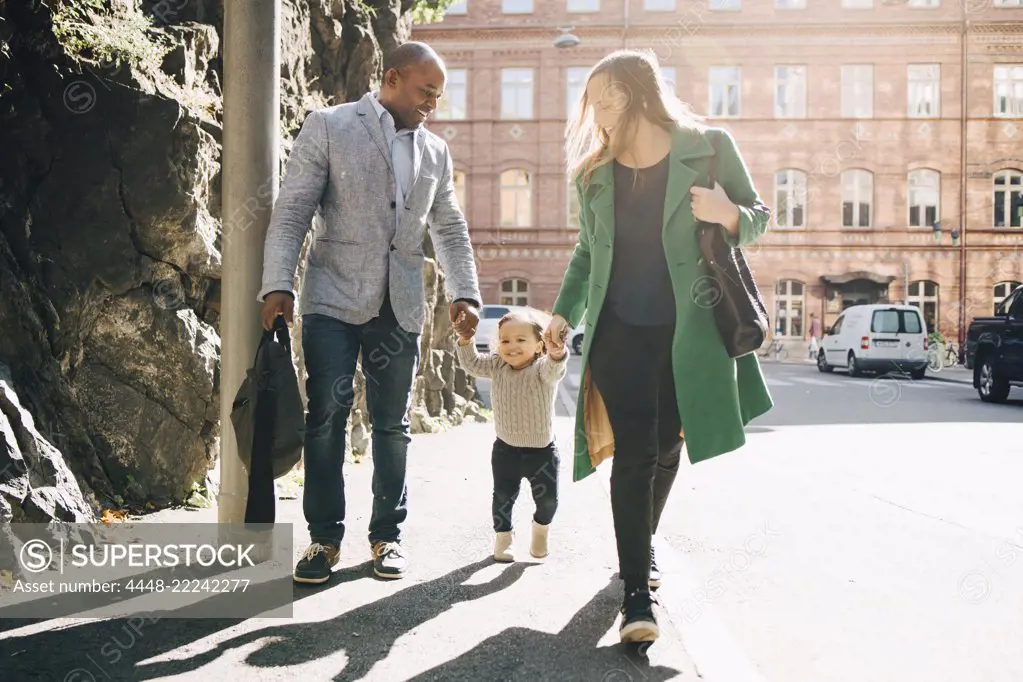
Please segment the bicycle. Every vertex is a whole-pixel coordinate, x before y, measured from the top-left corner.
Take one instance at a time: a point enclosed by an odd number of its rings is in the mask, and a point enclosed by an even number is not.
[[[767,358],[773,353],[776,361],[785,361],[788,357],[788,352],[776,336],[770,344],[762,348],[758,355],[761,358]]]
[[[965,356],[961,348],[957,348],[954,344],[948,344],[943,357],[940,356],[937,350],[931,349],[928,352],[929,368],[934,372],[938,372],[942,369],[948,367],[955,367],[961,365],[965,366]]]

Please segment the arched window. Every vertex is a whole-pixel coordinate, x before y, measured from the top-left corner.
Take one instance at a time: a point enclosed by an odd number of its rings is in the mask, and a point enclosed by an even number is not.
[[[993,178],[994,186],[994,227],[1023,227],[1023,173],[1014,169],[1006,169],[996,173]]]
[[[844,227],[871,227],[872,221],[873,174],[869,171],[861,169],[853,169],[842,172],[843,223]]]
[[[807,194],[807,177],[805,173],[797,169],[782,169],[775,174],[775,189],[776,223],[779,227],[800,228],[805,227],[806,200]]]
[[[940,219],[939,205],[940,199],[940,172],[928,169],[919,169],[912,171],[908,174],[909,195],[909,225],[915,227],[930,227]]]
[[[993,306],[997,312],[997,309],[999,304],[1012,293],[1015,289],[1021,285],[1021,282],[1017,281],[1004,281],[995,284],[993,288]]]
[[[521,169],[511,169],[500,173],[500,227],[527,227],[531,225],[532,219],[532,206],[531,177],[528,171]]]
[[[918,280],[910,283],[908,291],[907,301],[909,305],[913,305],[921,309],[927,328],[928,333],[935,331],[939,322],[938,314],[939,286],[936,282],[928,280]]]
[[[456,197],[460,208],[465,214],[467,205],[466,188],[466,176],[463,171],[455,170],[453,173],[453,180]]]
[[[803,318],[805,294],[804,282],[796,280],[779,280],[776,286],[776,334],[784,337],[803,338]]]
[[[519,278],[505,279],[500,284],[500,298],[499,303],[502,305],[529,306],[529,284],[527,280]]]

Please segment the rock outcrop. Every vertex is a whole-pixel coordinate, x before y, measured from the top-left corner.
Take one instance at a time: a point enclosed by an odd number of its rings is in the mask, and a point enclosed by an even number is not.
[[[220,169],[223,5],[221,0],[135,0],[127,2],[24,3],[0,1],[0,359],[10,370],[0,394],[3,415],[0,459],[46,462],[47,478],[0,478],[0,519],[89,515],[91,506],[161,507],[185,501],[196,487],[203,487],[219,454]],[[282,0],[282,159],[308,110],[358,98],[378,80],[382,51],[408,38],[410,0]],[[423,360],[415,391],[413,422],[415,430],[433,430],[476,414],[473,383],[454,365],[441,273],[430,259],[426,286],[434,312],[423,335]],[[362,453],[368,443],[364,397],[353,419],[353,449]]]

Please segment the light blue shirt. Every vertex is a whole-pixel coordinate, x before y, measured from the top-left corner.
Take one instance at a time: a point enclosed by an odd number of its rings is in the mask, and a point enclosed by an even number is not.
[[[405,129],[397,132],[395,122],[391,114],[380,103],[377,98],[378,93],[374,92],[371,101],[378,114],[382,132],[387,143],[391,156],[391,164],[395,179],[396,201],[396,229],[400,225],[405,207],[405,202],[412,179],[414,160],[414,152],[415,138],[420,129]]]

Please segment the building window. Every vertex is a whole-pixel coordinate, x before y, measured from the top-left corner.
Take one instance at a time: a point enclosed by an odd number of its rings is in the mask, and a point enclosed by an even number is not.
[[[468,10],[467,9],[468,0],[455,0],[448,7],[444,14],[455,14],[459,15],[466,14]]]
[[[668,91],[673,95],[677,94],[676,68],[672,66],[662,66],[660,69],[662,78]]]
[[[500,285],[500,297],[499,304],[511,306],[529,306],[529,284],[527,280],[518,278],[503,280]]]
[[[512,14],[533,13],[533,0],[502,0],[502,13],[507,14]]]
[[[1023,65],[1004,64],[994,66],[994,115],[998,117],[1023,117]]]
[[[780,280],[776,286],[776,335],[784,337],[803,338],[804,287],[804,283],[797,280]]]
[[[600,0],[567,0],[567,12],[598,12],[600,9]]]
[[[709,72],[710,115],[717,118],[736,117],[740,115],[741,68],[736,66],[711,66]]]
[[[997,172],[994,177],[994,227],[1002,228],[1007,227],[1021,227],[1023,223],[1023,173],[1017,170],[1010,169]]]
[[[939,205],[940,201],[940,172],[928,169],[921,169],[910,172],[908,176],[909,194],[909,224],[913,227],[930,227],[940,219]]]
[[[994,0],[994,7],[1023,7],[1023,0]]]
[[[873,7],[873,0],[842,0],[842,7],[852,9],[868,9]]]
[[[842,172],[843,216],[843,227],[870,227],[871,223],[873,184],[873,173],[862,169],[855,169]]]
[[[807,114],[806,107],[806,67],[802,65],[775,66],[775,118],[805,118]]]
[[[806,9],[806,0],[775,0],[775,9]]]
[[[775,219],[778,227],[799,228],[805,227],[805,220],[807,189],[807,177],[805,173],[796,169],[785,169],[775,173]]]
[[[941,0],[908,0],[907,5],[910,7],[927,8],[939,7]]]
[[[577,189],[574,181],[569,180],[567,187],[567,220],[569,229],[578,230],[580,227],[580,203]]]
[[[531,223],[532,203],[531,178],[528,172],[522,169],[511,169],[500,173],[500,226],[505,227],[529,227]]]
[[[1021,286],[1021,282],[1017,281],[1003,281],[994,285],[993,290],[993,300],[994,314],[999,315],[999,306],[1017,287]]]
[[[459,69],[449,69],[447,73],[447,79],[444,93],[439,102],[433,117],[438,120],[465,120],[467,116],[467,69],[457,68]]]
[[[938,117],[940,108],[940,89],[941,85],[940,70],[940,64],[910,64],[907,72],[908,92],[908,116],[912,118],[925,118]]]
[[[582,97],[585,91],[586,80],[590,70],[590,67],[568,67],[566,70],[566,115],[569,120],[574,119],[578,115]]]
[[[463,213],[465,213],[467,204],[466,191],[466,176],[463,171],[455,170],[453,173],[453,181],[456,199]]]
[[[741,0],[708,0],[707,6],[709,10],[716,11],[737,11],[741,10]]]
[[[939,287],[936,282],[925,280],[911,282],[908,290],[907,303],[919,308],[922,312],[928,332],[936,331],[938,322],[938,300]]]
[[[842,116],[848,118],[869,118],[873,116],[873,90],[874,70],[872,65],[864,65],[843,65],[841,72],[841,104]]]
[[[644,0],[644,4],[643,6],[645,11],[675,11],[676,7],[676,0]]]
[[[534,97],[533,84],[533,68],[507,68],[501,70],[501,118],[506,119],[529,119],[533,117],[533,101]]]

